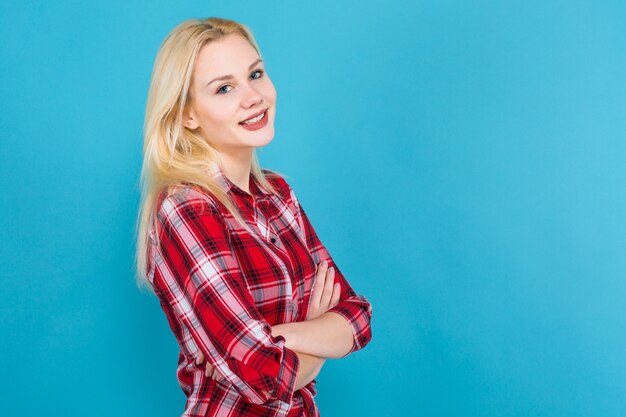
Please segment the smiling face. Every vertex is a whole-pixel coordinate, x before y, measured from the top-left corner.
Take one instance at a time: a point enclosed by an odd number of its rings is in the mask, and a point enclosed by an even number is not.
[[[249,154],[254,148],[264,146],[272,140],[274,135],[274,127],[276,91],[272,82],[265,72],[263,62],[254,48],[243,36],[232,34],[203,46],[198,55],[190,88],[191,98],[184,119],[184,124],[188,129],[201,131],[203,137],[219,151],[234,156],[238,154]],[[245,125],[240,122],[266,111],[260,121],[251,125]]]

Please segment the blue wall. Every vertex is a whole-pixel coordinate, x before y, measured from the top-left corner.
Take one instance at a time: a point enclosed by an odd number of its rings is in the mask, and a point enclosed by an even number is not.
[[[190,17],[222,16],[247,23],[256,35],[279,96],[275,139],[259,153],[263,166],[287,173],[320,236],[358,293],[366,295],[373,304],[373,339],[367,348],[341,360],[328,360],[318,380],[318,401],[323,416],[626,416],[626,167],[626,5],[622,2],[582,1],[469,2],[465,1],[307,2],[129,2],[0,2],[0,164],[1,296],[0,392],[2,415],[97,416],[171,416],[180,414],[185,399],[175,377],[177,346],[156,299],[138,291],[133,280],[134,223],[139,196],[143,112],[152,63],[161,40],[179,22]]]

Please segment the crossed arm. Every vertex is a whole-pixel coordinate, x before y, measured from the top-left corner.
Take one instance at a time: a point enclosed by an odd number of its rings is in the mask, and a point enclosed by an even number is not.
[[[350,351],[353,343],[352,330],[344,318],[333,312],[328,312],[315,319],[301,322],[289,323],[272,326],[272,335],[281,335],[286,338],[285,346],[295,351],[300,360],[300,365],[297,378],[295,391],[300,389],[316,378],[327,358],[335,358],[342,357]]]
[[[354,343],[352,331],[345,319],[338,314],[332,312],[328,312],[315,319],[300,322],[281,324],[272,326],[272,336],[282,335],[285,339],[285,347],[295,351],[299,359],[300,364],[297,376],[295,391],[300,389],[316,378],[327,358],[339,358],[345,356],[351,349]],[[212,375],[219,379],[221,375],[215,375],[215,370],[207,361],[206,366],[206,376]],[[204,358],[199,351],[198,364],[204,362]]]
[[[217,206],[203,195],[190,188],[186,188],[165,198],[157,211],[159,243],[155,265],[159,268],[152,282],[164,306],[168,306],[178,321],[184,325],[197,346],[197,364],[203,363],[209,354],[210,363],[207,367],[216,367],[219,372],[207,371],[207,375],[227,378],[250,402],[260,405],[275,399],[290,402],[295,388],[301,388],[317,376],[326,358],[342,357],[365,346],[371,338],[370,321],[372,309],[366,298],[356,294],[320,241],[303,209],[299,205],[293,193],[290,204],[299,224],[299,230],[315,262],[326,261],[333,270],[329,285],[333,305],[318,309],[319,315],[310,318],[311,302],[307,308],[307,317],[303,322],[281,324],[273,326],[266,322],[255,307],[254,300],[243,284],[244,280],[230,240],[227,226]],[[323,289],[320,299],[328,299],[326,285],[321,285]],[[319,268],[320,274],[326,277],[326,270]]]
[[[335,273],[333,268],[328,266],[328,262],[322,261],[318,266],[312,292],[306,320],[301,322],[286,323],[276,325],[271,328],[272,336],[282,335],[285,339],[285,346],[295,351],[300,360],[300,366],[298,371],[295,390],[304,387],[318,375],[326,359],[345,356],[352,350],[354,337],[351,327],[343,317],[336,313],[327,311],[338,304],[341,293],[340,283],[334,284]]]
[[[353,342],[352,330],[344,318],[334,312],[328,312],[317,318],[300,322],[281,324],[272,327],[272,335],[279,334],[286,338],[285,346],[295,351],[301,361],[296,383],[296,390],[305,386],[318,375],[326,359],[342,357],[351,350]]]
[[[327,310],[335,307],[338,303],[341,291],[339,283],[333,286],[334,278],[334,268],[328,266],[327,262],[321,262],[318,267],[306,321],[280,324],[271,327],[271,332],[274,337],[280,335],[285,338],[285,346],[296,353],[300,362],[295,389],[297,390],[305,386],[318,375],[327,358],[342,358],[354,349],[354,337],[352,328],[344,317],[338,313]],[[221,375],[215,374],[212,366],[207,361],[206,366],[206,376],[212,375],[219,379]],[[199,352],[198,364],[204,361],[203,355]]]

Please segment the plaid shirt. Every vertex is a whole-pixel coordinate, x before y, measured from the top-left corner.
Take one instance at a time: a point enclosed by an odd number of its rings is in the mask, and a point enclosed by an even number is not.
[[[371,339],[370,322],[373,308],[366,298],[355,293],[316,234],[293,190],[282,177],[264,169],[269,180],[280,192],[280,198],[260,187],[251,174],[249,183],[251,196],[228,179],[220,169],[211,172],[218,183],[234,200],[246,220],[246,229],[242,228],[220,202],[209,194],[192,185],[178,185],[158,199],[156,230],[151,230],[148,277],[180,347],[177,371],[178,380],[187,400],[183,416],[257,416],[320,417],[314,398],[317,392],[315,379],[299,390],[295,390],[299,359],[294,351],[286,347],[284,336],[271,336],[271,326],[282,323],[305,321],[317,264],[324,259],[335,269],[335,280],[341,283],[340,302],[330,310],[342,315],[352,327],[354,338],[352,352],[363,348]],[[199,351],[226,378],[219,381],[204,375],[205,364],[196,365],[195,360]],[[160,243],[155,245],[153,233],[159,233]]]

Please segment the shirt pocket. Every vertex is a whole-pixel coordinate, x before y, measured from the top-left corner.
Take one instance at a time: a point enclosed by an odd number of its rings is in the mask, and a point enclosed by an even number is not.
[[[294,288],[292,279],[291,260],[285,259],[285,255],[271,248],[271,243],[259,241],[259,237],[248,234],[237,234],[231,237],[235,250],[235,254],[245,281],[246,286],[257,308],[261,314],[270,325],[295,321],[298,311],[298,306],[294,296]]]

